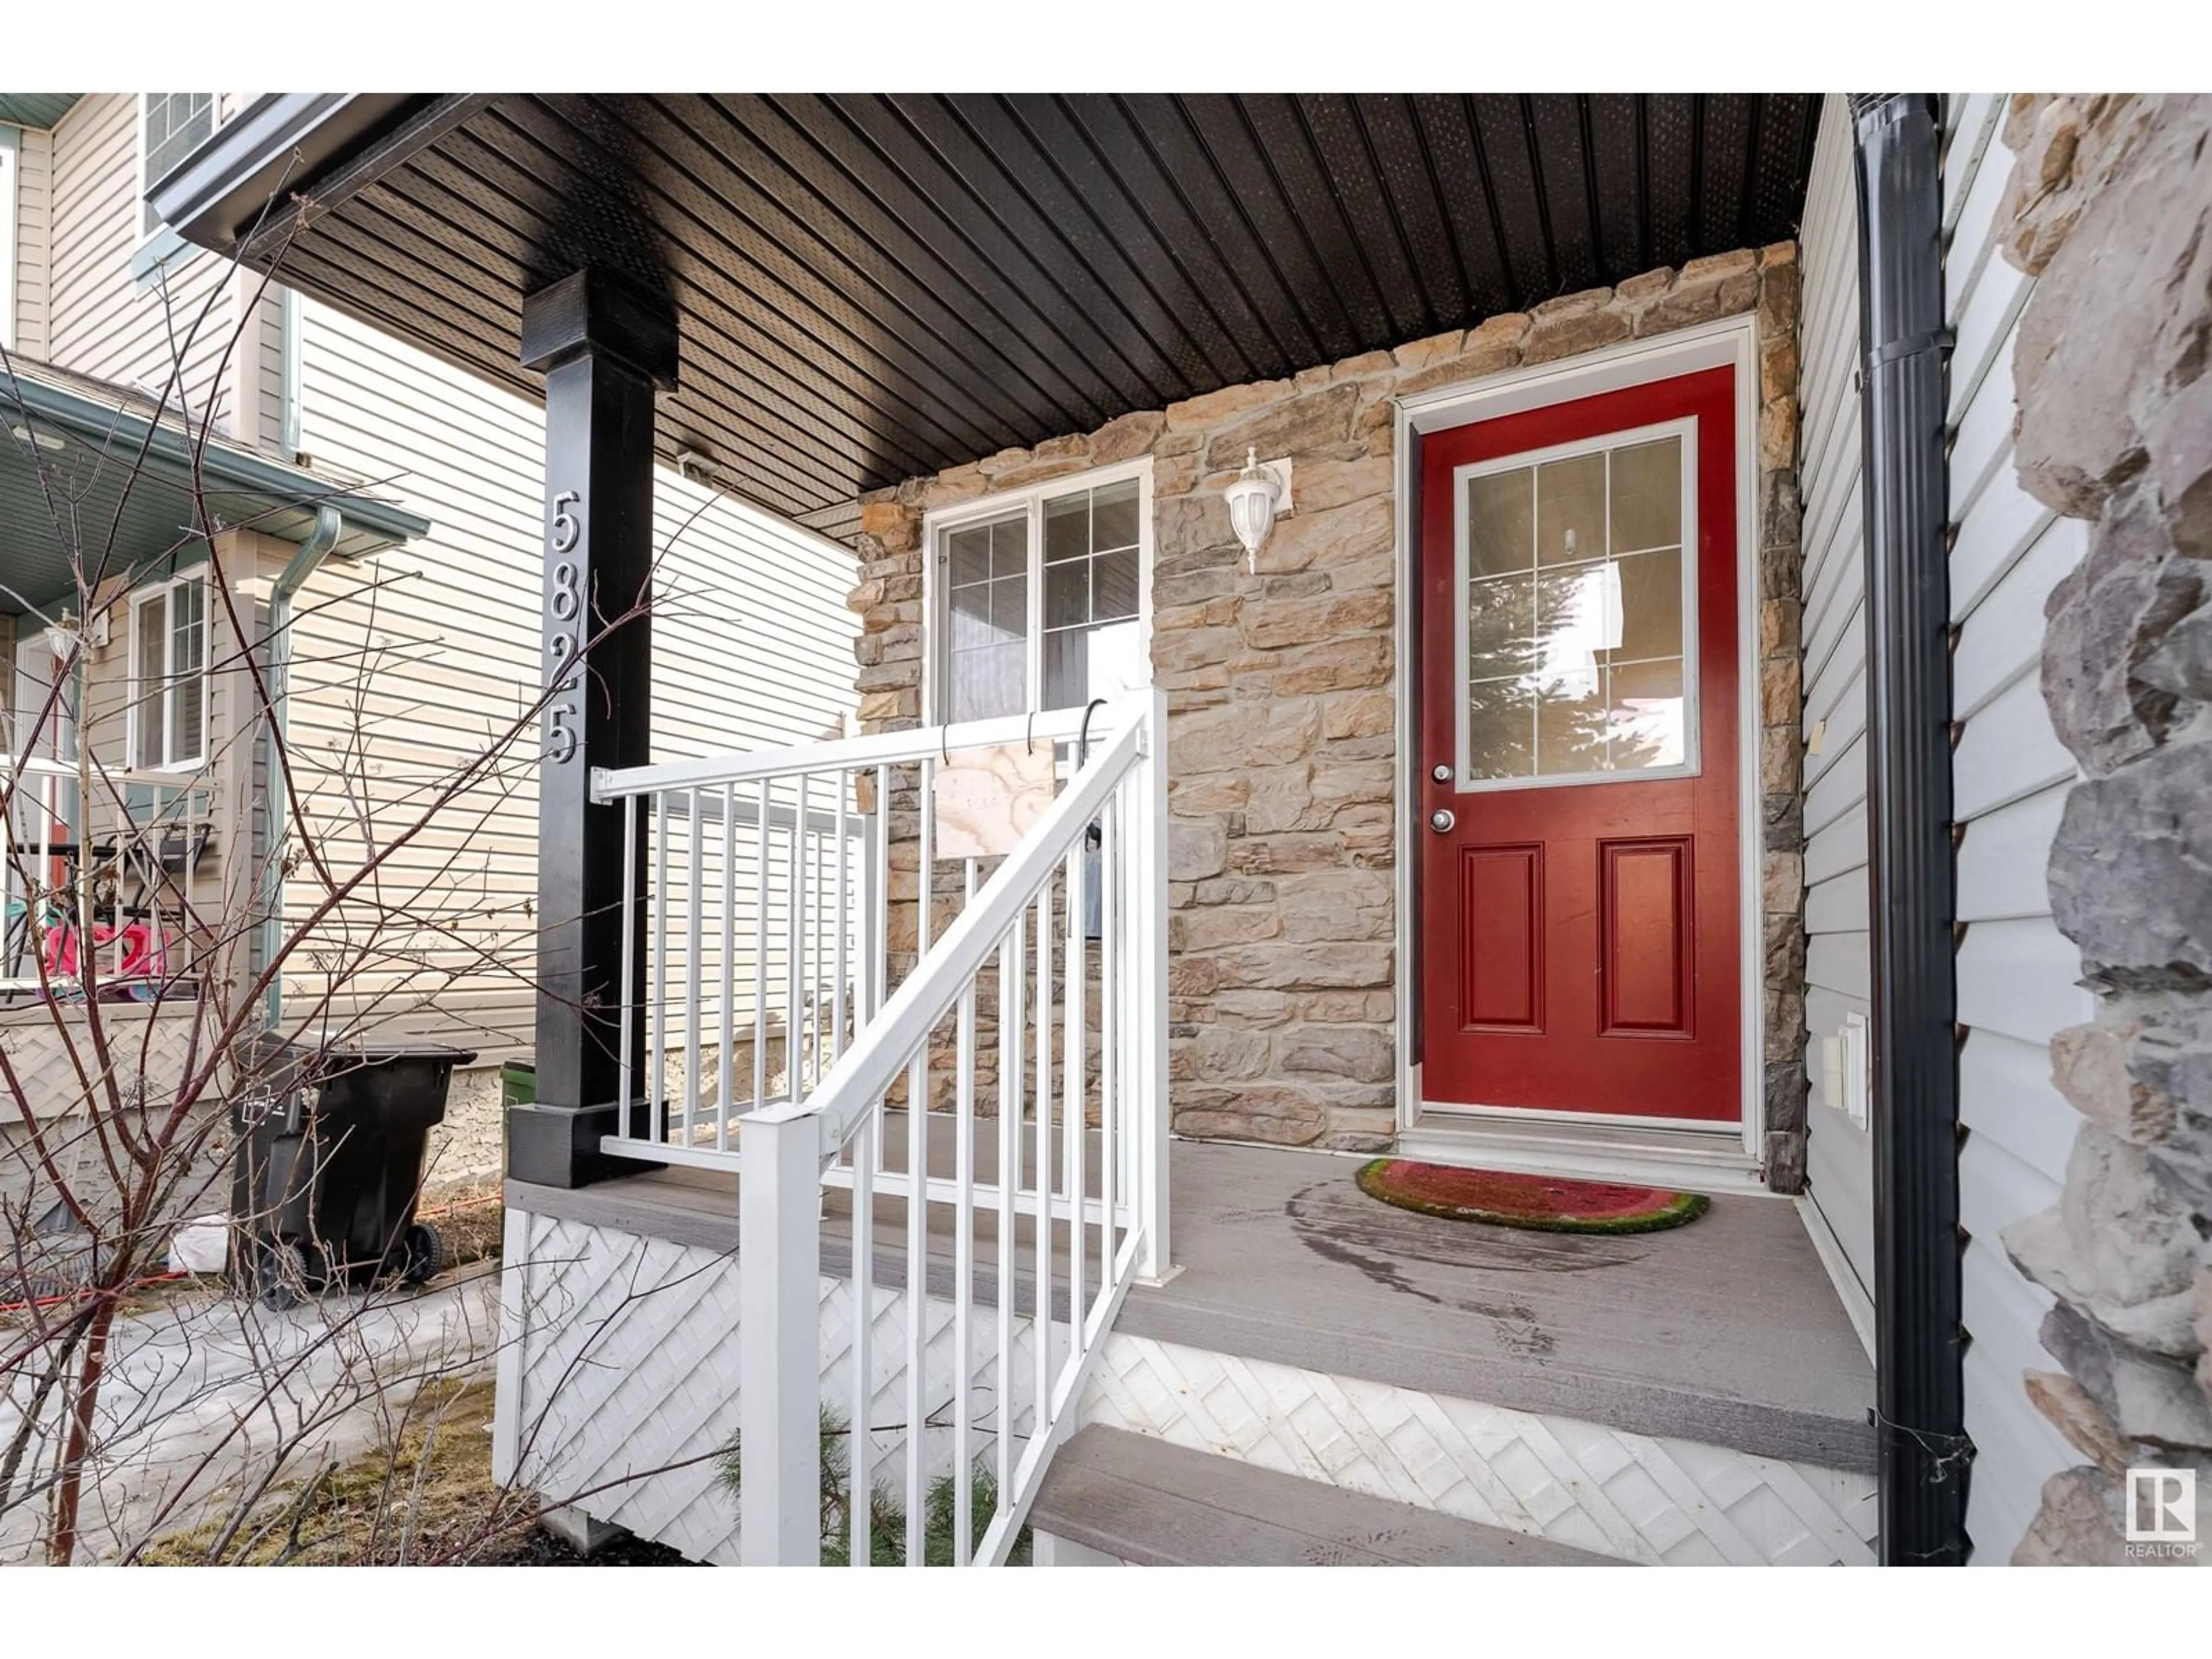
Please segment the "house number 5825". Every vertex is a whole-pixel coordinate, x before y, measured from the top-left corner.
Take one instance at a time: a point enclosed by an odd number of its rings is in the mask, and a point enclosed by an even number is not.
[[[580,524],[572,509],[581,502],[580,493],[571,490],[556,494],[548,536],[549,563],[546,587],[547,684],[553,694],[547,704],[544,758],[548,763],[562,764],[573,759],[579,744],[576,659],[580,645],[578,628],[581,611],[579,570],[574,562],[562,556],[574,549],[580,538]]]

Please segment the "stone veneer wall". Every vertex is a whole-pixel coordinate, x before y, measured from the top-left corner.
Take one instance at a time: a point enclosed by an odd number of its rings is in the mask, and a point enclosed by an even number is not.
[[[2029,1374],[2027,1393],[2086,1461],[2046,1483],[2040,1511],[2014,1559],[2027,1562],[2124,1560],[2123,1480],[2128,1467],[2163,1464],[2199,1470],[2200,1539],[2212,1470],[2212,97],[2019,97],[2003,134],[2016,159],[2003,214],[2006,257],[2039,278],[2021,319],[2015,350],[2016,459],[2023,488],[2059,512],[2093,522],[2087,557],[2050,595],[2041,674],[2053,726],[2087,776],[2071,790],[2051,852],[2049,877],[2057,924],[2081,950],[2085,981],[2101,1002],[2094,1023],[2057,1032],[2051,1043],[2056,1083],[2083,1115],[2057,1208],[2008,1228],[2003,1240],[2020,1269],[2057,1297],[2041,1333],[2064,1372]]]
[[[1759,343],[1759,518],[1765,981],[1770,1179],[1784,1192],[1802,1185],[1805,1104],[1796,380],[1799,274],[1794,242],[1696,260],[1401,346],[1118,418],[1097,431],[1000,453],[862,498],[857,585],[859,720],[870,732],[915,724],[921,712],[923,514],[993,493],[1146,455],[1153,459],[1153,672],[1170,704],[1171,1089],[1174,1126],[1179,1133],[1361,1150],[1385,1148],[1395,1135],[1394,858],[1395,726],[1393,398],[1755,310]],[[1279,521],[1249,575],[1220,496],[1250,447],[1295,462],[1295,511]],[[911,852],[895,860],[893,945],[913,941]],[[891,802],[895,847],[915,833],[912,793]]]

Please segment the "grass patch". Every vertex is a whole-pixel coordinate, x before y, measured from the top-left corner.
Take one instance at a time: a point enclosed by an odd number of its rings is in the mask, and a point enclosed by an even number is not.
[[[371,1449],[349,1462],[327,1466],[312,1480],[225,1539],[218,1522],[160,1540],[141,1558],[149,1565],[396,1565],[443,1560],[482,1561],[514,1548],[533,1523],[538,1499],[526,1491],[502,1494],[491,1475],[492,1382],[426,1384],[410,1404],[395,1443]]]

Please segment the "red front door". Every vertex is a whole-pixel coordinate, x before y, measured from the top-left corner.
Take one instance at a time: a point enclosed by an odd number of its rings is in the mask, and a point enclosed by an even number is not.
[[[1424,440],[1419,807],[1424,1098],[1426,1102],[1680,1120],[1738,1121],[1741,1111],[1735,423],[1732,369],[1719,368],[1434,433]]]

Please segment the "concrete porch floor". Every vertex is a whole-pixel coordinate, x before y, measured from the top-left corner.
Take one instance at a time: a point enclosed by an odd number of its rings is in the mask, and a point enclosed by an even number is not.
[[[1172,1147],[1172,1259],[1182,1270],[1162,1286],[1132,1289],[1115,1328],[1130,1334],[1413,1389],[1866,1474],[1875,1468],[1872,1369],[1793,1206],[1776,1197],[1720,1196],[1699,1220],[1668,1232],[1614,1237],[1529,1233],[1442,1220],[1380,1205],[1353,1185],[1359,1160],[1328,1153],[1180,1141]],[[671,1168],[571,1192],[508,1182],[509,1206],[733,1253],[738,1244],[734,1176]],[[888,1287],[905,1279],[897,1210],[879,1208],[877,1280]],[[823,1271],[840,1275],[850,1261],[848,1218],[834,1194],[824,1222]],[[949,1290],[952,1277],[947,1206],[933,1206],[932,1291]],[[1022,1311],[1032,1302],[1025,1280],[1015,1292]]]

